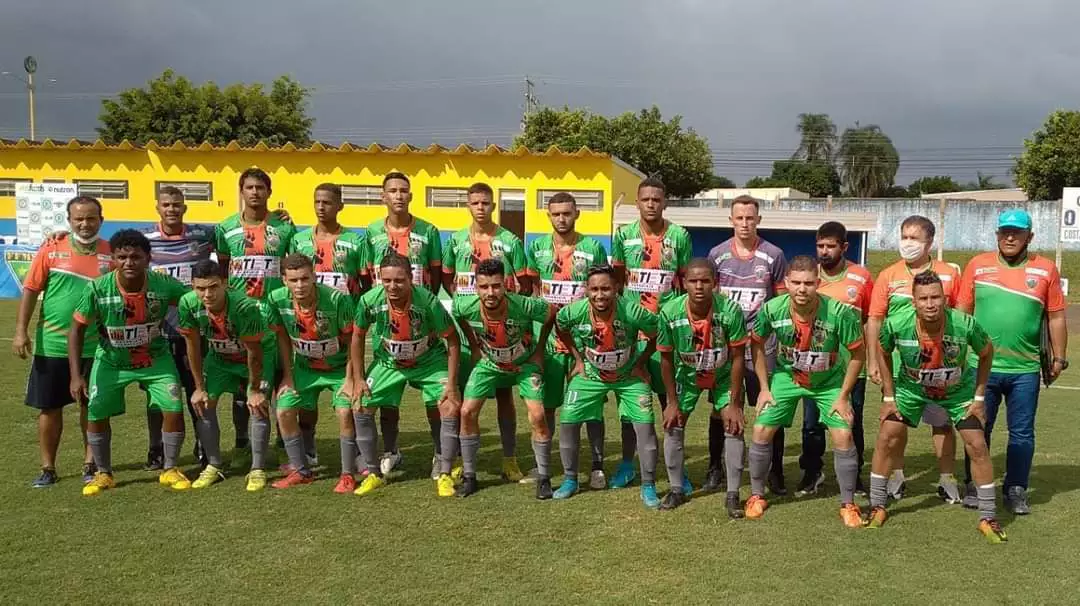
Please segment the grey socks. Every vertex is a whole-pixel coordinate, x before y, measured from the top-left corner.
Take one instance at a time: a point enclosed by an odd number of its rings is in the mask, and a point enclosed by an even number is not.
[[[197,419],[198,436],[202,445],[203,450],[210,465],[220,468],[222,464],[220,450],[220,428],[216,408],[208,408],[203,411],[203,416]]]
[[[673,428],[665,431],[664,456],[671,492],[681,492],[683,481],[684,447],[685,432],[684,428]]]
[[[887,504],[888,493],[887,488],[888,478],[871,472],[870,477],[870,503],[871,507],[883,507]]]
[[[341,474],[356,474],[356,462],[358,454],[357,440],[354,437],[346,435],[339,435],[341,466]]]
[[[751,495],[764,496],[766,479],[771,465],[772,451],[771,444],[759,444],[752,441],[749,450],[749,460],[751,487]]]
[[[440,436],[441,444],[440,473],[448,474],[451,473],[454,460],[457,456],[459,448],[459,432],[460,422],[459,418],[448,418],[441,418],[441,425]]]
[[[992,519],[996,518],[995,485],[992,483],[987,485],[977,486],[976,488],[978,503],[979,514],[981,519]]]
[[[655,474],[659,456],[656,433],[653,424],[635,423],[633,427],[636,434],[637,448],[640,465],[642,484],[655,484]]]
[[[111,428],[104,432],[87,432],[87,440],[90,446],[95,464],[98,470],[105,473],[112,473],[111,460]]]
[[[307,469],[303,436],[299,434],[283,438],[285,448],[290,464],[295,472],[304,473]]]
[[[727,487],[726,488],[727,493],[738,493],[744,468],[743,459],[745,447],[742,436],[729,434],[725,432],[724,437],[723,458],[725,463]]]
[[[163,431],[162,434],[164,461],[164,469],[170,469],[176,467],[184,439],[184,432],[167,432]]]
[[[377,438],[374,418],[373,414],[354,412],[353,417],[356,436],[355,441],[367,469],[371,473],[380,474],[379,460],[376,451],[376,442]]]
[[[841,504],[854,503],[854,494],[858,473],[858,459],[857,450],[853,447],[844,450],[838,449],[834,449],[834,468],[840,490],[840,498]]]
[[[578,470],[578,453],[580,445],[580,423],[564,423],[560,425],[560,453],[564,471],[564,479],[571,479],[576,481]]]
[[[260,417],[257,415],[250,416],[250,427],[249,431],[252,456],[252,469],[265,469],[265,459],[268,448],[271,429],[269,419]]]
[[[532,440],[532,447],[536,463],[537,471],[538,475],[543,478],[550,478],[550,473],[549,468],[550,464],[551,442],[550,438],[544,441]]]
[[[463,462],[463,470],[465,475],[475,477],[476,471],[478,453],[480,446],[480,439],[479,435],[473,435],[469,436],[460,436],[460,446]]]

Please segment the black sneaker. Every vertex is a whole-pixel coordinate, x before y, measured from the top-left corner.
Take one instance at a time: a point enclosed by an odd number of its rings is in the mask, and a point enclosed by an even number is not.
[[[163,446],[152,447],[148,450],[146,462],[143,468],[144,471],[158,471],[163,470],[164,466],[163,450]]]
[[[855,495],[862,497],[865,497],[869,494],[862,480],[861,476],[857,476],[855,490]]]
[[[742,519],[745,515],[744,509],[741,503],[737,492],[729,492],[726,496],[725,506],[730,519]]]
[[[59,481],[55,469],[47,468],[43,468],[39,476],[32,481],[31,486],[34,488],[45,488],[54,485]]]
[[[552,499],[553,493],[550,478],[546,477],[540,476],[536,484],[536,498],[539,500],[547,500]]]
[[[778,496],[786,496],[788,492],[785,483],[785,479],[782,472],[770,472],[767,483],[769,490],[774,494]]]
[[[720,490],[724,479],[722,469],[719,467],[710,467],[707,472],[705,482],[702,488],[704,492],[715,492]]]
[[[963,500],[961,502],[963,507],[969,509],[978,509],[979,504],[978,499],[977,490],[973,482],[969,482],[965,484]]]
[[[1011,486],[1006,492],[1004,501],[1007,508],[1015,515],[1027,515],[1031,513],[1031,510],[1025,488],[1018,486]]]
[[[658,509],[666,511],[675,509],[689,501],[688,497],[680,491],[669,491],[666,495]]]
[[[84,484],[90,483],[93,479],[98,470],[96,465],[93,461],[84,463],[82,470],[82,477]]]
[[[460,485],[455,489],[455,496],[464,498],[476,493],[478,490],[478,484],[475,476],[464,476]]]
[[[809,472],[805,473],[799,483],[795,495],[797,497],[802,497],[816,494],[821,489],[825,482],[825,477],[823,472],[819,471],[813,474]]]

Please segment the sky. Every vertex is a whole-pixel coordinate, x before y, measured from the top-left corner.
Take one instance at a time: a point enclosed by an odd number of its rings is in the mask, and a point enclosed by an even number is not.
[[[520,127],[526,74],[535,82],[535,95],[542,105],[584,107],[607,115],[658,105],[665,116],[677,115],[711,144],[716,172],[740,182],[770,173],[772,161],[789,157],[799,141],[795,126],[798,113],[829,113],[841,131],[855,124],[878,124],[902,155],[898,184],[926,175],[951,174],[960,182],[974,180],[977,170],[1008,182],[1008,170],[1024,141],[1055,108],[1075,108],[1080,95],[1080,79],[1066,76],[1080,64],[1080,39],[1070,29],[1080,16],[1080,3],[1057,0],[906,0],[899,2],[840,0],[489,0],[421,1],[273,0],[0,0],[5,25],[0,41],[0,70],[22,76],[22,57],[37,57],[37,138],[94,138],[101,98],[141,84],[170,68],[196,82],[268,82],[285,73],[314,89],[310,103],[314,138],[328,142],[442,144],[509,144]],[[23,85],[13,77],[0,77],[0,138],[27,137],[27,104]]]

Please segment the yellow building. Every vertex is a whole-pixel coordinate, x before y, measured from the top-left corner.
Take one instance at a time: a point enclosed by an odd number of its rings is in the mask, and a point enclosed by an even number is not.
[[[235,143],[220,147],[204,143],[198,146],[118,143],[72,141],[63,142],[0,141],[0,234],[16,234],[14,192],[16,182],[73,182],[85,193],[103,201],[106,235],[125,227],[144,227],[157,221],[154,204],[159,187],[173,184],[186,192],[189,223],[216,223],[238,210],[238,175],[253,165],[265,170],[273,180],[271,207],[286,208],[299,226],[313,224],[312,193],[320,182],[342,184],[346,207],[339,218],[343,225],[360,230],[386,213],[380,198],[382,175],[397,170],[410,176],[414,194],[411,212],[435,224],[445,236],[468,225],[470,216],[464,207],[466,187],[477,181],[485,181],[494,188],[499,222],[528,240],[551,231],[543,206],[549,196],[567,190],[576,196],[581,212],[578,231],[596,237],[609,248],[614,205],[632,202],[642,174],[611,155],[588,151],[565,152],[554,148],[543,153],[507,150],[496,146],[478,149],[463,145],[451,150],[437,145],[422,149],[404,145],[392,148],[376,145],[357,147],[347,143],[335,148],[317,143],[303,149],[290,144],[275,149],[262,144],[246,149]]]

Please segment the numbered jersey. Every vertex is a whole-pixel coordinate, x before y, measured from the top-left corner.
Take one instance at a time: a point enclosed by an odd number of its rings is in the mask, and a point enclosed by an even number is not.
[[[349,296],[324,285],[316,284],[316,303],[313,309],[303,309],[294,300],[288,288],[279,288],[270,294],[268,301],[271,312],[271,326],[289,336],[292,348],[292,361],[295,368],[316,371],[341,369],[346,367],[349,356],[349,347],[354,324],[353,320],[354,308]]]
[[[176,235],[168,235],[160,224],[143,230],[151,245],[151,269],[169,275],[189,287],[192,283],[192,269],[198,261],[209,259],[214,249],[215,232],[212,226],[194,224],[190,225],[182,224],[181,233]],[[178,317],[176,308],[172,308],[166,318],[165,328],[169,337],[178,336]]]
[[[436,296],[424,288],[413,285],[409,303],[405,309],[399,309],[390,305],[383,287],[377,286],[362,296],[356,308],[355,323],[358,330],[370,334],[375,362],[397,368],[408,368],[440,359],[446,360],[447,350],[442,339],[454,331],[453,324],[448,313]]]
[[[144,288],[137,292],[127,292],[121,289],[115,271],[95,279],[86,287],[73,315],[74,320],[88,326],[87,331],[99,333],[99,343],[94,359],[120,369],[137,369],[151,366],[154,358],[171,355],[169,346],[163,334],[162,325],[170,306],[175,306],[188,290],[182,283],[164,274],[150,271],[147,275]]]
[[[75,249],[71,237],[60,241],[44,243],[34,255],[24,282],[24,288],[41,293],[41,306],[35,336],[34,352],[38,355],[57,358],[67,358],[67,342],[74,310],[91,281],[110,271],[111,256],[108,242],[98,239],[91,252],[84,254]],[[92,358],[98,345],[98,331],[87,331],[84,340],[82,358]]]
[[[526,274],[526,262],[524,250],[521,240],[513,233],[502,227],[497,227],[495,234],[489,239],[476,239],[468,227],[452,234],[443,249],[442,272],[454,275],[455,285],[454,296],[476,295],[476,284],[475,271],[478,264],[482,261],[493,258],[502,260],[506,276],[507,290],[516,291],[516,278]]]
[[[657,349],[662,352],[672,352],[676,367],[676,382],[683,386],[695,386],[702,389],[717,389],[723,391],[729,388],[731,363],[728,347],[742,345],[749,341],[741,309],[731,300],[720,294],[714,294],[710,313],[705,319],[694,320],[688,310],[688,295],[684,294],[667,302],[660,311],[657,341]]]
[[[626,277],[625,294],[634,298],[641,305],[654,313],[658,312],[663,303],[674,295],[673,290],[675,278],[683,272],[691,257],[692,251],[689,233],[683,227],[667,221],[664,231],[657,235],[648,235],[641,228],[639,220],[619,227],[613,236],[611,258],[614,265],[625,267]]]
[[[460,323],[467,323],[478,338],[485,358],[500,369],[515,372],[534,352],[536,345],[535,324],[545,322],[550,312],[550,305],[542,299],[507,293],[505,318],[497,320],[489,319],[482,303],[477,295],[455,297],[452,305],[453,317]]]
[[[636,359],[638,335],[643,332],[648,338],[655,338],[658,324],[657,315],[648,311],[630,297],[616,298],[612,317],[606,321],[595,315],[587,298],[561,308],[556,317],[556,326],[559,331],[569,334],[584,363],[584,376],[589,379],[607,382],[615,382],[629,377]]]
[[[290,222],[283,221],[274,214],[269,214],[264,222],[256,225],[244,224],[237,213],[215,227],[215,247],[218,253],[229,257],[229,287],[243,291],[251,298],[265,299],[270,293],[283,286],[280,261],[287,254],[291,240],[295,233],[295,226]]]
[[[294,236],[290,245],[290,253],[298,253],[312,258],[318,282],[352,297],[355,302],[360,292],[359,276],[367,272],[366,247],[365,237],[349,231],[344,231],[339,235],[326,238],[315,238],[314,229],[307,229]]]
[[[986,334],[973,317],[957,310],[946,309],[944,332],[936,338],[928,338],[918,332],[916,312],[912,306],[905,310],[889,314],[882,326],[880,340],[885,351],[899,350],[900,366],[896,387],[897,391],[928,400],[951,403],[961,403],[971,400],[974,394],[975,367],[969,365],[969,354],[976,354],[984,349],[989,340]]]
[[[184,295],[177,306],[179,318],[179,330],[181,334],[198,336],[206,340],[209,359],[226,364],[246,364],[247,352],[243,342],[260,342],[265,364],[274,363],[277,352],[276,339],[271,329],[272,314],[267,302],[247,297],[242,291],[226,290],[226,306],[220,314],[214,314],[208,311],[194,291]]]
[[[442,253],[440,233],[433,225],[421,219],[414,217],[411,225],[403,229],[396,229],[386,224],[386,219],[380,219],[370,224],[366,232],[368,272],[372,275],[375,283],[379,282],[377,272],[379,265],[390,250],[409,258],[412,271],[412,283],[417,286],[421,286],[433,293],[438,292],[440,276],[431,274],[430,267],[441,265]]]
[[[777,341],[777,371],[789,374],[795,384],[807,388],[838,387],[842,384],[847,356],[840,356],[841,347],[851,351],[863,344],[862,326],[858,315],[854,309],[831,298],[818,296],[817,312],[813,320],[805,321],[796,318],[791,311],[791,295],[784,294],[770,300],[760,308],[756,317],[753,338],[760,342],[775,334]]]

